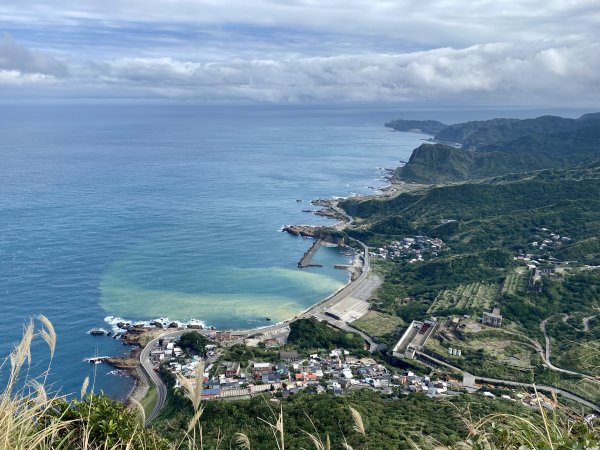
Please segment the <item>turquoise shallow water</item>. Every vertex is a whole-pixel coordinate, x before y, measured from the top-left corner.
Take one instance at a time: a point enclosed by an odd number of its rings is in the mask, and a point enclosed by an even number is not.
[[[198,319],[221,328],[242,328],[266,324],[266,315],[277,321],[289,318],[340,288],[347,280],[347,273],[332,266],[348,260],[335,249],[322,247],[315,259],[325,267],[300,270],[295,264],[312,241],[279,232],[288,223],[332,223],[326,219],[302,212],[313,198],[372,192],[369,187],[384,186],[382,167],[394,167],[420,143],[423,136],[389,132],[381,126],[387,115],[356,111],[259,108],[131,107],[20,107],[0,114],[0,177],[0,305],[1,352],[5,355],[21,333],[21,323],[34,314],[44,313],[56,324],[59,340],[51,382],[66,393],[78,392],[82,379],[93,369],[81,360],[95,354],[121,354],[128,350],[115,340],[86,335],[91,327],[105,326],[104,317],[112,315],[138,321],[163,317],[181,320]],[[95,365],[96,388],[119,398],[126,394],[131,381],[107,374],[111,368]],[[34,373],[47,365],[47,353],[41,344],[34,348]]]

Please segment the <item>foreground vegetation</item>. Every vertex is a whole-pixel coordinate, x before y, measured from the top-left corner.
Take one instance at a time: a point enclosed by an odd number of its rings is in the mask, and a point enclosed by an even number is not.
[[[431,399],[422,394],[416,394],[385,397],[369,390],[358,390],[345,396],[319,395],[308,390],[285,399],[268,396],[259,396],[248,400],[208,402],[201,408],[202,437],[200,442],[207,448],[230,448],[242,443],[242,448],[279,449],[289,448],[342,449],[430,449],[535,449],[546,448],[591,449],[600,442],[599,428],[592,422],[583,422],[567,410],[557,410],[550,416],[544,408],[527,408],[511,401],[486,399],[480,396],[463,395],[444,399]],[[175,390],[170,395],[167,406],[155,424],[170,440],[180,440],[186,428],[197,416],[193,391]],[[172,386],[175,379],[167,383]],[[504,392],[496,389],[497,394]]]

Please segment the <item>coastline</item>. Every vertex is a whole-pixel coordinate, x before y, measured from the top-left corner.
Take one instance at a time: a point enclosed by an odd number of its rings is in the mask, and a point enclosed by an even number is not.
[[[143,349],[147,343],[161,336],[188,331],[197,331],[203,334],[216,334],[219,330],[196,325],[190,326],[191,323],[198,324],[203,322],[192,319],[188,323],[163,319],[129,325],[125,330],[119,328],[123,338],[123,344],[135,346],[127,356],[108,358],[105,362],[120,370],[124,371],[135,381],[124,401],[129,402],[131,398],[141,402],[150,388],[148,377],[144,373],[140,358]],[[273,333],[287,327],[294,320],[322,312],[327,304],[366,279],[370,271],[368,247],[360,241],[353,239],[363,248],[363,255],[354,248],[355,256],[347,283],[331,294],[287,319],[277,323],[239,330],[223,330],[238,338],[233,342],[238,342],[244,338],[269,332]],[[336,245],[347,245],[342,241],[327,235],[333,231],[340,232],[353,223],[353,218],[338,205],[346,197],[336,197],[328,200],[316,199],[310,203],[321,208],[315,211],[305,211],[313,214],[339,220],[333,226],[295,225],[284,226],[280,231],[326,241]],[[394,197],[402,193],[419,189],[421,185],[412,185],[396,179],[394,169],[384,169],[388,172],[384,179],[388,183],[371,194],[359,195],[351,197],[363,199],[380,197],[385,198]],[[356,262],[362,259],[362,264],[358,272]],[[158,328],[159,320],[163,321]]]

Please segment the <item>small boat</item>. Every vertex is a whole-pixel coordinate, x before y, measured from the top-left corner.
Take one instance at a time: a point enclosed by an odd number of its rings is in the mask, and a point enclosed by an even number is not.
[[[301,199],[296,199],[296,202],[303,202],[303,200]]]

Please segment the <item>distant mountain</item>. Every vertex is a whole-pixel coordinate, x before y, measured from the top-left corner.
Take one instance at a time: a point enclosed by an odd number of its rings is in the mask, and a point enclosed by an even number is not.
[[[495,119],[486,121],[470,122],[448,126],[435,135],[435,141],[455,142],[462,144],[462,149],[440,144],[423,144],[414,151],[406,165],[398,169],[396,174],[398,178],[407,181],[423,183],[436,183],[462,181],[525,171],[564,167],[593,160],[600,157],[600,113],[585,114],[578,119],[568,119],[552,116],[545,116],[534,119],[521,120],[517,119]]]
[[[414,132],[418,132],[432,135],[436,135],[450,126],[434,120],[410,120],[398,119],[385,123],[385,127],[393,129],[397,131]]]

